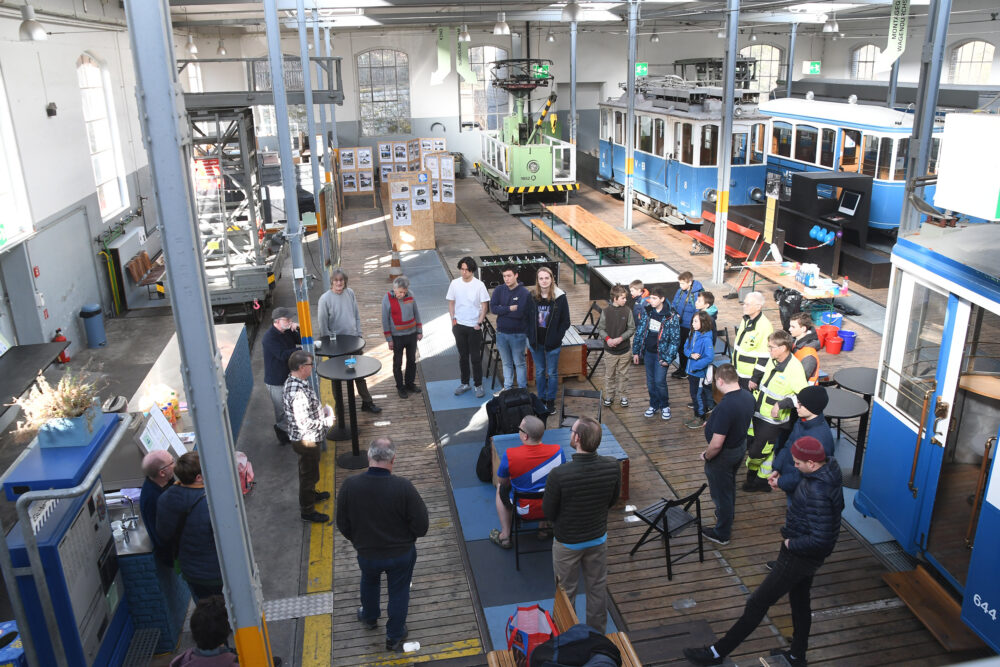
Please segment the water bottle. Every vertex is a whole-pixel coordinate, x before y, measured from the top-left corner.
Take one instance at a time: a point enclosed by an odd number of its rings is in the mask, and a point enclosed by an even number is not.
[[[403,644],[403,651],[406,653],[415,652],[420,649],[420,643],[417,641],[408,641]]]

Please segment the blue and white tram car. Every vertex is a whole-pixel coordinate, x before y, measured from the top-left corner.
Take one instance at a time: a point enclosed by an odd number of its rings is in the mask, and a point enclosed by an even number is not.
[[[760,111],[769,116],[767,156],[767,171],[781,174],[786,184],[790,186],[791,172],[814,171],[853,172],[871,176],[873,180],[869,227],[889,231],[898,229],[904,196],[906,156],[912,132],[913,115],[885,107],[795,98],[783,98],[761,102]],[[934,129],[928,173],[936,175],[943,125],[937,124]],[[924,190],[925,198],[931,202],[935,187],[931,185]]]
[[[892,252],[892,276],[868,439],[855,506],[862,514],[876,517],[908,553],[913,554],[948,581],[961,599],[961,618],[995,650],[1000,650],[1000,577],[996,576],[1000,547],[1000,465],[996,454],[1000,427],[1000,267],[1000,224],[976,224],[949,230],[923,224],[920,234],[899,238]]]
[[[679,81],[672,86],[668,82],[646,81],[637,90],[635,108],[636,114],[634,138],[634,182],[635,204],[654,217],[676,224],[700,224],[703,214],[703,200],[714,201],[717,186],[722,106],[722,88],[696,86]],[[764,201],[766,118],[757,111],[757,94],[739,90],[736,95],[737,109],[733,125],[730,205],[758,203]],[[625,182],[625,143],[627,108],[627,93],[618,98],[600,104],[599,178],[612,184],[605,191],[621,193]]]

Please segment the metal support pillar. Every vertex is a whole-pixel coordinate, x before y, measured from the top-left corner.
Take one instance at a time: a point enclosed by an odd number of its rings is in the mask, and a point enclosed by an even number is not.
[[[727,0],[726,41],[723,76],[723,112],[719,138],[717,195],[712,270],[712,282],[720,283],[724,282],[725,256],[731,171],[732,133],[734,108],[736,59],[738,52],[738,44],[739,0]]]
[[[570,21],[570,107],[569,130],[569,139],[570,143],[575,145],[577,141],[577,37],[578,33],[577,28],[577,21]]]
[[[286,221],[285,235],[289,243],[292,262],[292,279],[298,314],[300,335],[303,349],[312,354],[313,341],[306,273],[302,244],[302,233],[297,200],[295,175],[291,148],[286,91],[276,0],[264,0],[266,33],[276,122],[281,175],[285,201]],[[313,387],[318,393],[317,376],[314,369],[311,379]]]
[[[790,26],[787,63],[786,70],[786,97],[791,97],[792,93],[792,81],[794,73],[795,54],[797,31],[798,24],[793,22]]]
[[[888,85],[887,100],[887,108],[895,108],[898,83],[898,74],[901,57],[894,61],[891,67]]]
[[[330,180],[330,155],[328,137],[329,135],[325,104],[320,104],[320,132],[322,137],[323,155],[323,174],[322,183],[317,183],[316,187],[320,192],[324,184]],[[330,240],[335,237],[337,230],[327,228],[325,218],[322,227],[322,232],[319,236],[319,241],[323,249],[324,267],[328,277],[333,265],[331,245]],[[321,53],[318,10],[313,6],[312,13],[313,51],[318,57]],[[323,68],[317,63],[317,81],[321,80],[323,73]],[[320,213],[317,205],[317,219]]]
[[[320,190],[322,186],[319,167],[319,147],[316,142],[315,108],[313,104],[312,78],[311,63],[309,56],[304,0],[297,0],[297,25],[299,40],[301,65],[303,76],[303,86],[310,150],[310,163],[313,182],[313,192],[315,215],[321,253],[321,266],[329,266],[329,259],[326,245],[323,241],[324,226],[319,219],[320,211]]]
[[[627,231],[633,228],[632,219],[633,215],[632,206],[634,183],[635,108],[635,75],[637,39],[636,33],[637,25],[638,0],[629,0],[628,37],[627,72],[627,102],[625,166],[624,208],[623,227]]]
[[[917,88],[917,100],[912,132],[907,159],[906,184],[898,234],[903,236],[920,231],[920,214],[910,202],[912,196],[923,197],[923,186],[914,186],[914,179],[927,175],[938,95],[951,9],[951,0],[932,0],[928,17],[929,21],[921,54],[921,68]]]
[[[153,178],[154,201],[160,223],[164,255],[170,268],[167,277],[181,360],[181,371],[188,397],[194,397],[189,406],[196,430],[207,499],[230,617],[241,662],[257,665],[272,664],[263,611],[259,572],[254,560],[235,461],[221,357],[217,344],[198,231],[191,172],[191,132],[177,75],[168,0],[126,0],[126,11],[137,82],[144,140]]]
[[[323,122],[326,129],[326,115],[328,109],[330,114],[329,135],[324,129],[324,140],[329,136],[330,150],[325,151],[326,182],[332,182],[333,167],[332,163],[333,153],[339,149],[339,142],[337,133],[336,108],[333,104],[323,105]],[[341,266],[341,257],[339,245],[339,230],[333,229],[330,234],[328,241],[330,246],[331,268]],[[325,27],[323,31],[324,35],[324,54],[327,59],[332,58],[332,40],[329,27]],[[333,191],[336,192],[336,184]]]

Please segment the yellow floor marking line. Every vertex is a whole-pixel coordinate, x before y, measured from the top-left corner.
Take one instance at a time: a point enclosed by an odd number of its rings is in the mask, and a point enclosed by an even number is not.
[[[357,663],[374,667],[385,667],[393,665],[404,665],[428,662],[445,659],[478,655],[482,653],[482,646],[479,639],[475,638],[441,645],[434,653],[423,653],[417,652],[387,659],[385,652],[366,655],[356,657]]]
[[[304,618],[304,628],[301,666],[306,667],[327,667],[331,664],[332,648],[332,616],[328,614],[313,616]]]

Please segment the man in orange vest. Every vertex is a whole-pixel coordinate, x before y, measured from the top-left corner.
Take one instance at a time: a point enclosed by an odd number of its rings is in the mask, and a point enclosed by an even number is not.
[[[793,354],[801,363],[807,379],[811,385],[817,385],[819,374],[819,362],[818,351],[820,344],[810,315],[804,312],[800,312],[792,315],[789,322],[788,331],[795,339]]]

